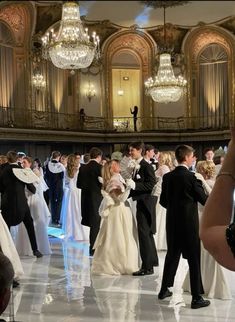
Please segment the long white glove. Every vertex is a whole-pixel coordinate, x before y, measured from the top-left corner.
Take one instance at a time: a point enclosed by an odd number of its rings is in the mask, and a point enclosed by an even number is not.
[[[118,199],[120,202],[124,202],[128,199],[130,192],[131,187],[127,186],[125,191],[120,195],[119,194]]]
[[[133,190],[135,190],[136,186],[136,183],[132,180],[134,179],[127,179],[126,182],[127,187],[129,187]]]

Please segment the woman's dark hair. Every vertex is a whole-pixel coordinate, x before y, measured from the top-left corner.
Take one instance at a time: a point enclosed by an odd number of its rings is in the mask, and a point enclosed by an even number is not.
[[[37,162],[39,168],[43,167],[42,166],[41,160],[39,158],[35,158],[34,161],[35,162]]]

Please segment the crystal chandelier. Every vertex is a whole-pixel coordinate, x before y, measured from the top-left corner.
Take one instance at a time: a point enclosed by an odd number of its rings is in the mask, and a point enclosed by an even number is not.
[[[171,55],[167,52],[166,47],[166,33],[165,18],[165,14],[166,4],[163,5],[164,11],[164,45],[163,52],[160,56],[159,66],[157,74],[154,78],[151,77],[145,82],[146,94],[151,96],[154,101],[160,103],[167,103],[174,102],[178,101],[185,91],[186,86],[187,82],[181,75],[177,77],[174,74],[173,68],[171,62]]]
[[[50,58],[53,64],[57,67],[63,69],[71,69],[71,70],[83,68],[90,66],[95,56],[99,57],[99,37],[93,32],[91,41],[88,33],[88,29],[84,29],[80,18],[79,5],[74,2],[67,2],[63,4],[62,11],[62,18],[57,36],[52,28],[42,39],[43,49],[43,55],[46,59]]]
[[[35,88],[39,90],[42,89],[44,89],[46,86],[46,82],[43,75],[40,72],[36,72],[32,77],[32,83]]]
[[[155,102],[164,103],[175,102],[179,100],[182,95],[187,82],[182,76],[175,77],[172,65],[171,64],[171,55],[167,53],[160,54],[160,63],[159,68],[157,74],[154,78],[149,78],[145,83],[146,91],[149,96],[150,94],[152,98]]]

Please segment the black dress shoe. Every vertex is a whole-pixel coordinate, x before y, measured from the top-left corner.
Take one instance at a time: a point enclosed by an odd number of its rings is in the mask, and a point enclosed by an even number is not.
[[[154,270],[152,269],[142,269],[144,268],[140,269],[140,270],[133,273],[132,275],[135,276],[141,276],[154,274]]]
[[[210,305],[210,301],[209,300],[205,300],[201,297],[200,297],[196,299],[193,299],[191,303],[191,307],[192,309],[196,309],[209,306]]]
[[[158,295],[158,299],[162,300],[166,298],[167,297],[173,296],[171,295],[173,294],[168,288],[165,290],[161,290]]]
[[[33,250],[33,255],[37,257],[38,258],[44,257],[43,256],[43,254],[38,250],[34,251]]]
[[[13,281],[13,285],[12,283],[13,288],[16,288],[20,286],[20,283],[18,281],[14,280]]]

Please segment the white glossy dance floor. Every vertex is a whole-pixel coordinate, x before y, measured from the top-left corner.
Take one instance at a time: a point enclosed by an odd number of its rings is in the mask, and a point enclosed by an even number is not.
[[[234,300],[212,300],[210,307],[194,310],[190,308],[191,296],[186,293],[182,294],[181,286],[185,273],[185,263],[181,262],[181,267],[175,283],[173,299],[157,300],[157,292],[159,291],[163,264],[165,253],[160,252],[160,267],[156,270],[154,275],[141,277],[124,276],[116,277],[91,277],[90,272],[91,260],[88,255],[88,244],[71,242],[67,243],[57,238],[51,238],[53,254],[39,259],[28,257],[22,258],[25,275],[22,279],[20,288],[13,291],[14,301],[15,321],[29,322],[53,322],[110,321],[182,321],[188,322],[193,321],[197,322],[202,321],[230,322],[235,321],[235,273],[228,273]],[[3,317],[7,320],[8,310]]]

